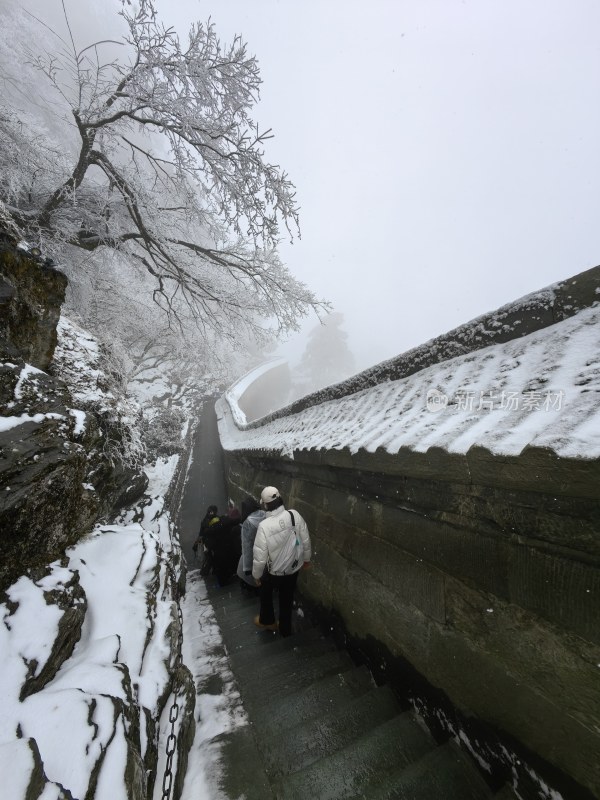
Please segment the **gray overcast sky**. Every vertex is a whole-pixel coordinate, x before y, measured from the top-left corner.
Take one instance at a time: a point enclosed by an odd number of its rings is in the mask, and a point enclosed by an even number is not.
[[[267,153],[287,170],[297,187],[302,213],[302,240],[281,251],[294,272],[343,312],[360,367],[394,355],[515,298],[600,263],[600,3],[594,0],[306,0],[300,4],[279,0],[178,0],[177,9],[160,0],[162,15],[179,27],[186,19],[211,17],[225,39],[240,31],[259,60],[264,83],[257,119],[276,133]]]
[[[380,361],[531,291],[600,263],[599,191],[600,187],[600,3],[596,0],[396,0],[156,0],[163,20],[184,35],[191,20],[212,18],[224,41],[240,32],[261,64],[262,98],[254,118],[275,132],[266,154],[285,169],[297,187],[303,239],[280,250],[294,273],[342,312],[359,368]],[[24,7],[60,7],[59,0],[22,0]],[[64,0],[73,14],[88,3]],[[95,3],[106,12],[115,0]]]

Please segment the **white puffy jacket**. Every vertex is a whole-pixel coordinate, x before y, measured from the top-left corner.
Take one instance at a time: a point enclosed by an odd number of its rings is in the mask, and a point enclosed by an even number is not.
[[[260,580],[268,561],[273,561],[278,552],[289,537],[289,532],[293,526],[290,513],[283,505],[266,513],[266,517],[259,523],[253,549],[253,562],[252,575],[256,580]],[[292,509],[296,529],[303,547],[303,559],[299,562],[298,569],[302,568],[302,563],[310,561],[311,557],[311,541],[306,523],[298,512]]]

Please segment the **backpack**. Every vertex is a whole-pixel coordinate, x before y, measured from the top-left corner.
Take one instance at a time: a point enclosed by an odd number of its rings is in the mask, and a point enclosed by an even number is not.
[[[268,568],[269,573],[278,575],[295,573],[298,570],[303,558],[304,550],[302,544],[295,528],[295,519],[292,512],[289,512],[292,522],[292,528],[290,529],[288,538],[282,546],[274,560],[269,559]]]

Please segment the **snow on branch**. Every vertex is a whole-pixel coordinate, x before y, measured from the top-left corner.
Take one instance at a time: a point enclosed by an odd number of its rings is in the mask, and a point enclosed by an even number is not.
[[[292,277],[276,255],[282,229],[292,238],[299,232],[295,188],[284,171],[267,160],[263,146],[273,133],[259,130],[250,113],[258,99],[261,82],[258,64],[239,35],[229,44],[222,44],[212,23],[192,25],[184,45],[174,30],[160,23],[153,0],[142,0],[135,6],[123,3],[120,14],[127,27],[120,44],[109,38],[79,48],[69,26],[69,35],[55,41],[57,49],[30,55],[30,62],[54,91],[53,114],[61,110],[67,146],[54,145],[44,134],[36,136],[7,109],[0,109],[0,191],[10,213],[29,238],[54,251],[71,247],[88,252],[109,247],[144,268],[154,281],[153,296],[160,306],[176,318],[183,306],[205,326],[214,330],[246,314],[246,326],[264,332],[268,318],[276,320],[276,330],[296,329],[300,316],[324,306],[308,289]]]

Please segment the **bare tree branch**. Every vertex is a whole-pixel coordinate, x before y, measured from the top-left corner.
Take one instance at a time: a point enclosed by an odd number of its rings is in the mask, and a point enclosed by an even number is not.
[[[239,35],[228,46],[219,41],[212,23],[192,25],[184,50],[175,31],[160,24],[153,0],[140,0],[135,6],[124,3],[120,15],[126,26],[121,60],[101,57],[117,40],[107,39],[78,48],[66,14],[68,41],[61,40],[57,51],[35,57],[35,66],[63,104],[67,104],[68,145],[57,158],[51,145],[39,138],[32,147],[14,119],[0,115],[0,196],[25,234],[55,251],[69,245],[92,257],[106,247],[150,278],[152,296],[178,326],[191,316],[207,336],[212,331],[227,337],[254,332],[258,337],[274,322],[277,330],[294,329],[306,311],[325,308],[304,285],[295,280],[278,258],[277,247],[283,229],[292,237],[299,232],[295,188],[284,171],[267,160],[264,148],[273,131],[260,131],[250,116],[261,86],[258,64]]]

